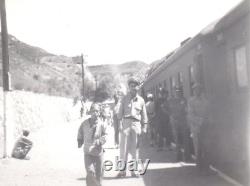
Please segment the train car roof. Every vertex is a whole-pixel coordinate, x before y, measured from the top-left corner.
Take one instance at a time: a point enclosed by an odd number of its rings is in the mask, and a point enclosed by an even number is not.
[[[249,13],[250,9],[250,4],[248,0],[242,0],[238,5],[234,7],[225,15],[221,18],[215,21],[203,29],[200,33],[202,35],[206,35],[212,33],[214,33],[226,28],[239,19]]]
[[[215,33],[221,30],[226,28],[243,16],[250,12],[249,11],[250,4],[248,0],[243,0],[235,7],[229,11],[226,15],[219,19],[213,22],[203,29],[196,35],[192,38],[191,38],[186,41],[179,47],[161,59],[161,62],[158,62],[158,64],[151,72],[144,82],[144,84],[148,82],[147,81],[151,80],[154,76],[158,74],[163,70],[173,63],[174,61],[185,53],[198,43],[204,36]]]

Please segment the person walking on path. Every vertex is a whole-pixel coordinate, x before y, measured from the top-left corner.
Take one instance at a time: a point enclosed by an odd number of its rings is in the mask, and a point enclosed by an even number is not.
[[[86,180],[87,186],[101,186],[102,171],[103,151],[103,146],[106,141],[106,126],[105,124],[100,117],[100,115],[101,109],[99,104],[95,103],[94,102],[91,106],[89,113],[91,117],[83,121],[79,128],[77,137],[78,147],[79,149],[84,143],[84,154],[85,168],[87,173]]]
[[[121,103],[122,96],[123,96],[122,92],[118,91],[117,92],[114,96],[115,104],[114,102],[113,111],[113,120],[114,134],[115,148],[118,148],[119,146],[119,125],[118,114]]]
[[[139,154],[139,137],[142,131],[146,133],[147,115],[145,103],[143,98],[138,95],[139,81],[134,78],[128,79],[129,92],[123,97],[119,111],[118,118],[120,122],[120,126],[119,128],[121,132],[120,151],[120,160],[126,164],[127,164],[128,153],[132,154],[131,155],[133,160],[137,162]],[[118,178],[126,176],[126,170],[121,170],[117,176]],[[137,177],[140,175],[135,171],[131,172],[132,177]]]

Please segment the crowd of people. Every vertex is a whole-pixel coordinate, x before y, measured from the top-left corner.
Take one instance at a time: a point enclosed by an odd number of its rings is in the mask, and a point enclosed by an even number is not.
[[[93,103],[89,111],[90,117],[84,121],[79,129],[77,138],[79,149],[84,143],[85,163],[85,167],[87,172],[86,185],[101,185],[102,170],[103,146],[107,139],[107,133],[105,125],[112,125],[114,130],[114,140],[115,148],[119,148],[121,161],[127,162],[129,152],[133,160],[137,160],[139,156],[140,139],[143,133],[147,136],[151,147],[156,147],[157,151],[167,150],[171,151],[175,151],[177,162],[183,161],[188,162],[192,161],[191,151],[193,151],[196,158],[197,167],[202,171],[207,169],[208,165],[206,157],[206,152],[205,135],[202,134],[209,122],[208,111],[208,102],[202,92],[202,85],[198,83],[194,84],[193,89],[194,94],[190,99],[186,100],[184,96],[182,87],[175,87],[175,95],[169,96],[167,89],[160,88],[156,97],[152,93],[148,93],[145,101],[138,93],[140,82],[134,78],[128,79],[128,86],[129,90],[127,94],[117,91],[114,97],[115,102],[112,108],[112,114],[104,115],[100,104]],[[127,169],[119,171],[117,178],[126,177]],[[141,176],[137,171],[132,171],[130,176],[135,177]]]
[[[193,151],[197,166],[202,172],[206,172],[208,169],[208,161],[206,157],[207,153],[206,152],[207,143],[209,140],[206,134],[206,131],[209,125],[209,104],[203,93],[203,88],[201,84],[195,83],[192,87],[194,95],[187,100],[184,96],[182,87],[175,87],[174,95],[170,96],[167,90],[160,88],[156,97],[154,97],[152,93],[147,94],[146,108],[149,119],[149,126],[150,146],[157,146],[157,151],[161,151],[165,148],[167,150],[175,150],[176,158],[177,162],[183,161],[184,162],[192,162],[192,151]]]
[[[150,145],[158,147],[156,151],[161,151],[164,149],[169,150],[173,150],[175,144],[176,154],[176,161],[190,161],[191,159],[190,149],[191,145],[190,137],[190,133],[187,121],[187,102],[183,95],[183,91],[182,91],[181,87],[175,87],[175,96],[169,97],[168,91],[164,89],[159,89],[158,96],[154,99],[152,94],[147,94],[147,111],[150,118],[149,126],[150,130]],[[183,148],[184,153],[181,152]]]
[[[86,179],[87,185],[101,185],[103,173],[103,162],[104,146],[110,134],[107,131],[108,126],[113,128],[114,148],[119,149],[119,161],[128,163],[128,153],[134,161],[139,160],[139,154],[140,142],[142,138],[142,133],[150,141],[149,145],[159,151],[175,151],[176,157],[175,162],[192,162],[192,152],[194,153],[197,167],[199,171],[204,172],[208,170],[209,163],[207,156],[207,143],[209,140],[206,131],[209,126],[210,121],[209,110],[209,103],[203,93],[203,88],[201,84],[196,83],[192,86],[193,96],[187,100],[184,96],[182,87],[175,87],[174,94],[169,96],[169,92],[163,88],[159,88],[156,95],[148,92],[145,99],[138,94],[140,83],[137,79],[133,78],[128,80],[129,91],[125,93],[121,90],[117,90],[114,96],[114,105],[101,104],[93,102],[89,111],[86,106],[86,100],[81,102],[82,106],[80,113],[81,117],[85,118],[79,128],[77,137],[78,147],[80,148],[84,145],[84,158],[87,175]],[[23,134],[17,141],[13,150],[12,157],[20,159],[30,159],[26,156],[34,144],[28,139],[29,131],[24,128]],[[123,169],[117,174],[117,178],[127,177],[127,170]],[[139,177],[141,172],[137,170],[130,170],[131,177]],[[88,115],[91,117],[82,117]]]

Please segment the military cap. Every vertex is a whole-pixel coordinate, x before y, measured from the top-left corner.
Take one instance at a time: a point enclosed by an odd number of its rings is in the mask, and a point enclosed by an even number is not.
[[[133,83],[137,85],[140,85],[140,82],[137,78],[133,77],[128,80],[128,84],[129,86],[132,82]]]
[[[153,98],[153,94],[149,93],[148,95],[147,93],[147,98]]]

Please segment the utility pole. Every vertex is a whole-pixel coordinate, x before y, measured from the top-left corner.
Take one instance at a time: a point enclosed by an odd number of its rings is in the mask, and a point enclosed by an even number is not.
[[[8,45],[8,41],[7,22],[6,17],[5,0],[0,0],[1,5],[0,3],[1,23],[1,28],[2,48],[2,67],[3,87],[3,95],[4,93],[3,102],[3,128],[4,132],[3,157],[6,158],[9,154],[10,150],[9,146],[10,146],[11,133],[7,130],[9,126],[7,124],[7,107],[8,99],[7,101],[8,96],[7,96],[10,89],[10,82],[9,63]]]
[[[94,76],[95,82],[95,99],[97,99],[97,83],[98,79],[97,81],[97,75]]]
[[[84,62],[84,58],[82,53],[81,56],[81,60],[82,74],[82,92],[81,93],[83,98],[85,96],[84,92],[85,94],[84,87],[84,82],[85,84],[84,79],[85,75]]]
[[[9,91],[9,82],[10,84],[9,77],[9,62],[8,45],[8,39],[7,24],[6,15],[5,4],[5,0],[0,0],[1,4],[0,6],[1,16],[1,28],[2,46],[2,63],[3,85],[4,91]]]
[[[95,80],[95,90],[97,90],[97,84],[98,80],[97,79],[97,75],[94,76]]]

